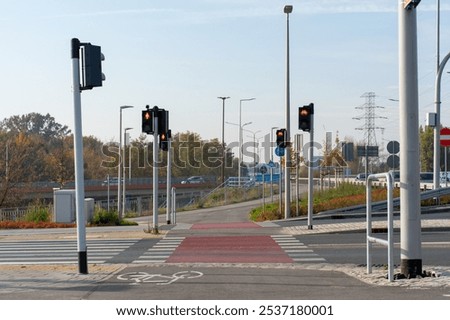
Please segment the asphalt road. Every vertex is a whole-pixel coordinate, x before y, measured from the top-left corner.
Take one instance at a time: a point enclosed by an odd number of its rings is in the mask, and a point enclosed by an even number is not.
[[[89,231],[91,247],[97,248],[97,253],[88,253],[89,259],[96,256],[99,262],[90,266],[90,275],[81,275],[53,265],[43,265],[40,270],[25,266],[16,269],[2,269],[0,276],[0,297],[10,299],[206,299],[296,299],[394,299],[450,299],[449,273],[441,278],[406,280],[389,283],[385,278],[386,248],[375,249],[374,263],[379,264],[371,275],[366,275],[364,232],[311,234],[289,234],[281,222],[260,225],[248,222],[247,213],[257,202],[239,204],[218,208],[179,213],[176,226],[160,225],[167,232],[164,236],[144,239],[142,226],[121,228],[97,228]],[[450,236],[448,232],[425,232],[423,236],[424,263],[449,267]],[[21,234],[25,237],[45,237],[45,231],[22,231],[2,231],[0,235],[2,246],[7,247],[8,243],[23,247],[16,247],[8,251],[12,254],[26,254],[37,240],[25,240],[17,238]],[[59,240],[39,240],[45,242],[39,253],[53,241],[57,246],[63,246],[71,242],[74,248],[73,230],[55,230],[48,233],[49,238],[57,236]],[[108,248],[111,243],[107,240],[125,230],[132,231],[135,238],[115,239],[116,248]],[[149,217],[135,219],[145,224]],[[105,269],[101,274],[95,270],[99,267]],[[340,224],[343,220],[335,220],[332,224]],[[59,249],[50,249],[55,255]],[[76,258],[76,252],[70,251],[72,255]],[[17,240],[7,240],[14,236]],[[399,251],[395,255],[399,259]]]

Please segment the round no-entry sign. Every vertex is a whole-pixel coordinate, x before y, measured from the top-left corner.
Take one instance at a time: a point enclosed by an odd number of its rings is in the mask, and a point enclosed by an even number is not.
[[[450,128],[445,127],[440,130],[440,145],[445,147],[449,147],[450,145]]]

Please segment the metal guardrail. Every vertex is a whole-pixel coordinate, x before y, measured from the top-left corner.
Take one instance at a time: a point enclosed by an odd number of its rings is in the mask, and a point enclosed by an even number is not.
[[[372,243],[381,244],[388,247],[388,278],[391,283],[394,279],[394,259],[393,252],[394,248],[393,231],[393,182],[393,178],[391,173],[382,173],[378,174],[373,174],[368,176],[367,181],[366,190],[367,234],[366,240],[367,244],[367,272],[368,274],[372,273],[372,257],[371,255]],[[372,199],[371,192],[372,182],[374,179],[386,177],[387,187],[387,214],[388,222],[387,230],[388,236],[387,240],[377,238],[372,236]]]

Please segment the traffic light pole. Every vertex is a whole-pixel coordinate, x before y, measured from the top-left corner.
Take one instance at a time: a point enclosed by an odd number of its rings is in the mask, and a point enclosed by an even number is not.
[[[158,156],[159,152],[158,139],[158,107],[155,106],[153,109],[154,118],[154,131],[153,135],[154,139],[153,144],[153,223],[152,234],[158,234],[158,186],[159,188],[158,181]]]
[[[87,252],[85,223],[84,200],[84,174],[83,151],[82,128],[81,103],[81,95],[79,66],[80,54],[80,40],[73,38],[71,44],[72,71],[73,81],[73,93],[74,115],[74,153],[75,175],[76,207],[77,237],[78,264],[79,268],[79,273],[84,274],[88,274]]]
[[[166,193],[166,218],[167,224],[171,224],[171,203],[172,205],[171,196],[171,164],[172,160],[171,143],[171,138],[169,135],[167,138],[168,149],[167,152],[167,172]]]
[[[314,115],[315,114],[311,113],[310,130],[310,143],[308,152],[309,156],[308,155],[309,160],[308,169],[308,229],[311,230],[313,229],[313,184],[314,180],[313,175],[313,166],[314,150],[313,146],[314,142]]]

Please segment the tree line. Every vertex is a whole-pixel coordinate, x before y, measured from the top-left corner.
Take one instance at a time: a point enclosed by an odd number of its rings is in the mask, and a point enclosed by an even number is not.
[[[7,118],[0,122],[0,154],[4,155],[0,160],[0,192],[0,207],[7,207],[23,205],[24,192],[39,182],[50,182],[55,183],[62,188],[74,180],[74,162],[73,135],[67,126],[57,123],[50,114],[29,113],[29,114]],[[117,176],[117,166],[125,161],[126,167],[130,166],[129,160],[131,155],[132,177],[150,177],[152,173],[153,149],[153,142],[149,142],[146,135],[142,135],[125,148],[125,155],[120,159],[118,143],[114,142],[104,143],[93,136],[83,137],[84,173],[86,180],[97,179],[103,181],[108,175],[112,177]],[[172,139],[173,154],[174,164],[172,170],[173,177],[185,177],[193,175],[198,175],[220,177],[222,158],[222,145],[217,139],[205,140],[198,134],[193,132],[175,133]],[[232,175],[237,165],[230,150],[226,149],[226,175]],[[165,166],[167,161],[167,152],[160,152],[160,161],[159,166]],[[159,170],[161,176],[165,176],[166,170]]]
[[[25,115],[9,117],[0,122],[0,150],[3,155],[0,159],[0,207],[23,205],[23,193],[36,182],[51,182],[61,187],[65,187],[69,183],[74,181],[73,136],[67,126],[60,124],[49,114],[30,113]],[[92,136],[83,137],[84,153],[84,172],[86,180],[105,180],[107,176],[113,177],[117,176],[117,166],[125,161],[126,168],[131,167],[131,178],[152,177],[153,142],[147,140],[147,135],[141,135],[130,143],[124,150],[125,154],[120,158],[118,143],[113,141],[105,143]],[[195,175],[207,176],[219,183],[222,161],[222,145],[218,139],[205,140],[197,133],[188,131],[174,134],[172,138],[173,161],[172,166],[172,176],[177,179]],[[433,129],[428,127],[419,127],[421,171],[433,171]],[[237,175],[238,161],[234,156],[229,147],[225,145],[225,177]],[[321,166],[328,166],[341,155],[334,148],[331,152],[324,152]],[[355,156],[355,161],[345,163],[355,174],[361,170],[363,160]],[[371,168],[370,172],[384,172],[388,170],[387,164],[379,161]],[[167,163],[167,152],[159,152],[159,167],[165,167]],[[165,177],[167,170],[159,170],[160,177]],[[293,165],[301,163],[300,159],[293,159]],[[302,172],[306,172],[305,167],[301,165]]]

